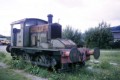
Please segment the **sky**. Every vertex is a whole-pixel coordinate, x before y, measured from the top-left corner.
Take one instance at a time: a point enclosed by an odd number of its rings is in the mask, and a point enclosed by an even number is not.
[[[72,26],[75,29],[77,29],[83,32],[86,30],[87,30],[92,27],[96,27],[100,22],[104,21],[111,25],[112,26],[116,26],[120,25],[120,0],[0,0],[0,34],[8,36],[10,36],[10,32],[11,28],[10,26],[11,22],[25,18],[38,18],[42,19],[47,20],[47,15],[49,14],[53,14],[53,22],[58,22],[65,28],[67,24],[68,25]]]

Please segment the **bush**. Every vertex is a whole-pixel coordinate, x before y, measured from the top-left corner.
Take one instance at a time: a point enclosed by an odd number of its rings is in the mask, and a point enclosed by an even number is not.
[[[115,48],[120,48],[120,40],[116,40],[116,41],[110,43],[112,48],[117,49]]]
[[[84,44],[83,38],[82,37],[82,33],[80,31],[76,30],[75,31],[72,27],[68,26],[63,30],[62,34],[63,32],[62,37],[65,38],[70,39],[76,43],[78,47],[82,47]]]
[[[97,47],[104,49],[105,48],[110,48],[111,46],[110,47],[110,42],[113,41],[113,38],[110,28],[111,27],[104,22],[101,23],[97,26],[99,27],[92,28],[87,31],[86,31],[84,35],[85,35],[85,42],[87,46],[92,48]]]

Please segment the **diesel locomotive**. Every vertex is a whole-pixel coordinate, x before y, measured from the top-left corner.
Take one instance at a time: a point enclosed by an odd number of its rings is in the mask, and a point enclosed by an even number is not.
[[[62,26],[58,23],[52,23],[52,20],[53,16],[54,15],[50,14],[46,17],[48,17],[48,21],[42,20],[43,19],[31,18],[27,18],[13,22],[12,24],[11,22],[11,44],[7,46],[6,50],[10,53],[13,59],[18,59],[16,58],[22,57],[25,61],[29,61],[33,64],[34,64],[46,67],[55,67],[55,69],[59,70],[68,69],[74,66],[74,67],[77,65],[85,65],[85,62],[88,60],[90,60],[90,55],[93,55],[95,59],[98,59],[100,55],[100,51],[99,48],[95,48],[94,50],[90,50],[90,49],[84,47],[80,48],[77,47],[76,43],[69,39],[63,39],[62,36]]]

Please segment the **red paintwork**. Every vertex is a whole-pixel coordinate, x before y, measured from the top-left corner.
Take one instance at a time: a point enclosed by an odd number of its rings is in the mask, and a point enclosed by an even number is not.
[[[61,57],[61,63],[73,63],[70,59],[69,54],[70,56],[70,50],[72,49],[65,49],[60,51],[63,53]],[[78,48],[79,51],[81,51],[79,52],[83,54],[83,60],[82,61],[85,61],[90,60],[90,55],[92,55],[88,52],[91,51],[87,48]],[[81,62],[80,56],[79,58],[79,61],[77,62]],[[76,55],[75,54],[75,56],[76,56]]]

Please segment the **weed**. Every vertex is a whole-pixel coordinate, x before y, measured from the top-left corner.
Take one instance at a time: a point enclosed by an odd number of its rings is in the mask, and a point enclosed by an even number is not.
[[[3,60],[6,56],[3,52],[0,52],[0,60]]]
[[[21,59],[22,60],[13,60],[9,61],[8,65],[9,63],[10,65],[10,67],[13,68],[20,69],[24,69],[26,65],[26,62],[25,61]]]
[[[99,65],[100,68],[105,69],[109,69],[111,66],[109,62],[107,61],[102,61]]]

